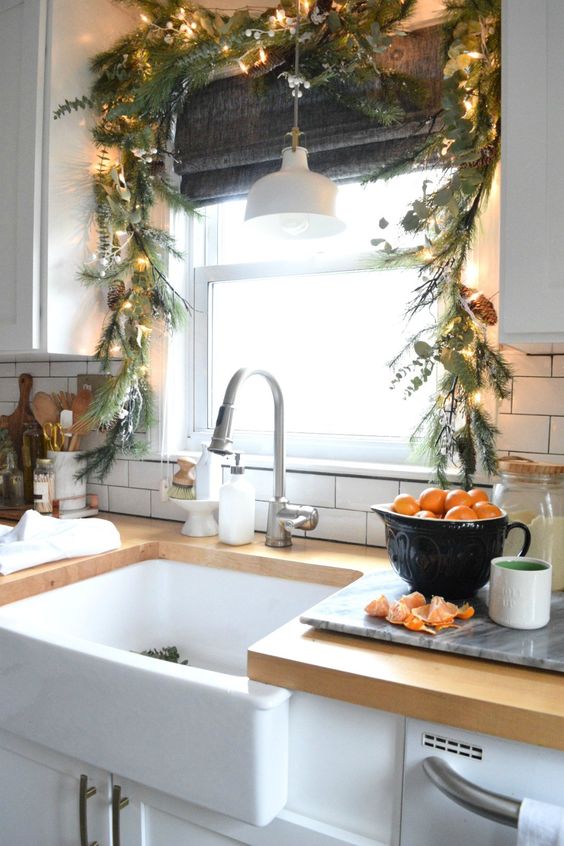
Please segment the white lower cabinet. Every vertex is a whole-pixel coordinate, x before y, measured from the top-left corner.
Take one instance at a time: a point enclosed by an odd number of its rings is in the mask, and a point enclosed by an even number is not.
[[[102,846],[110,844],[110,824],[109,803],[111,782],[109,774],[5,732],[0,732],[0,843],[4,846],[82,846],[97,841]],[[85,836],[81,842],[81,815]],[[81,812],[81,787],[84,795]]]
[[[283,811],[267,826],[257,827],[164,794],[115,774],[110,774],[10,734],[0,731],[0,846],[91,846],[96,840],[100,846],[229,846],[235,844],[250,846],[398,846],[404,736],[404,719],[395,715],[298,692],[291,697],[288,802]],[[82,775],[88,777],[86,787],[97,790],[90,798],[83,797],[83,821],[88,831],[81,836],[80,796]],[[189,750],[186,751],[186,767],[190,766]],[[121,797],[123,808],[117,808]]]

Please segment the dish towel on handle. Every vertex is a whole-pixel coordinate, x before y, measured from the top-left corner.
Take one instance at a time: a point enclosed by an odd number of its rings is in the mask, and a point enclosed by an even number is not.
[[[14,528],[0,526],[0,575],[6,575],[24,569],[57,560],[79,556],[98,554],[118,548],[121,544],[119,532],[111,522],[97,518],[61,520],[41,514],[33,510],[27,510]]]
[[[564,808],[551,804],[525,798],[522,803],[519,815],[517,846],[564,846]]]

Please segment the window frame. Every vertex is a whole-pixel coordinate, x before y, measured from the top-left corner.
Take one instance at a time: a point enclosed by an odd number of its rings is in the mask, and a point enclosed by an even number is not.
[[[202,442],[210,441],[214,426],[210,420],[211,388],[208,377],[211,354],[211,340],[208,330],[208,323],[211,318],[211,284],[217,282],[228,283],[246,279],[282,276],[313,275],[335,272],[365,272],[371,253],[351,254],[336,258],[317,254],[294,261],[251,262],[232,264],[217,264],[220,225],[216,207],[209,207],[205,219],[191,220],[189,234],[192,247],[189,271],[194,305],[189,371],[191,376],[188,403],[188,449],[197,450]],[[286,433],[286,452],[290,458],[385,464],[415,464],[409,439],[391,436],[374,438],[361,436]],[[237,443],[242,452],[260,456],[272,456],[272,431],[250,432],[237,429]],[[241,362],[242,367],[249,362]]]

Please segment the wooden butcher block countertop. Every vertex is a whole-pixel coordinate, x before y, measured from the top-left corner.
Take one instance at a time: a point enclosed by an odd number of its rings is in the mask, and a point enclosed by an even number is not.
[[[564,674],[457,656],[313,629],[293,620],[252,646],[248,655],[248,674],[252,679],[414,717],[548,747],[564,750]],[[211,566],[218,566],[343,587],[364,573],[389,568],[385,550],[299,538],[290,549],[268,549],[264,544],[264,535],[257,535],[255,543],[239,547],[229,547],[212,538],[187,538],[180,535],[178,523],[114,515],[107,516],[119,529],[123,545],[115,552],[43,565],[0,578],[0,605],[153,557]]]

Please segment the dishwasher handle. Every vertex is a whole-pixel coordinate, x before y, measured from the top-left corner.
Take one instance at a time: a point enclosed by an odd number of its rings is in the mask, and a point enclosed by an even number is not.
[[[427,776],[440,791],[462,807],[478,815],[493,821],[517,829],[521,802],[500,794],[484,789],[460,776],[448,763],[436,756],[427,757],[422,763],[423,768]]]

